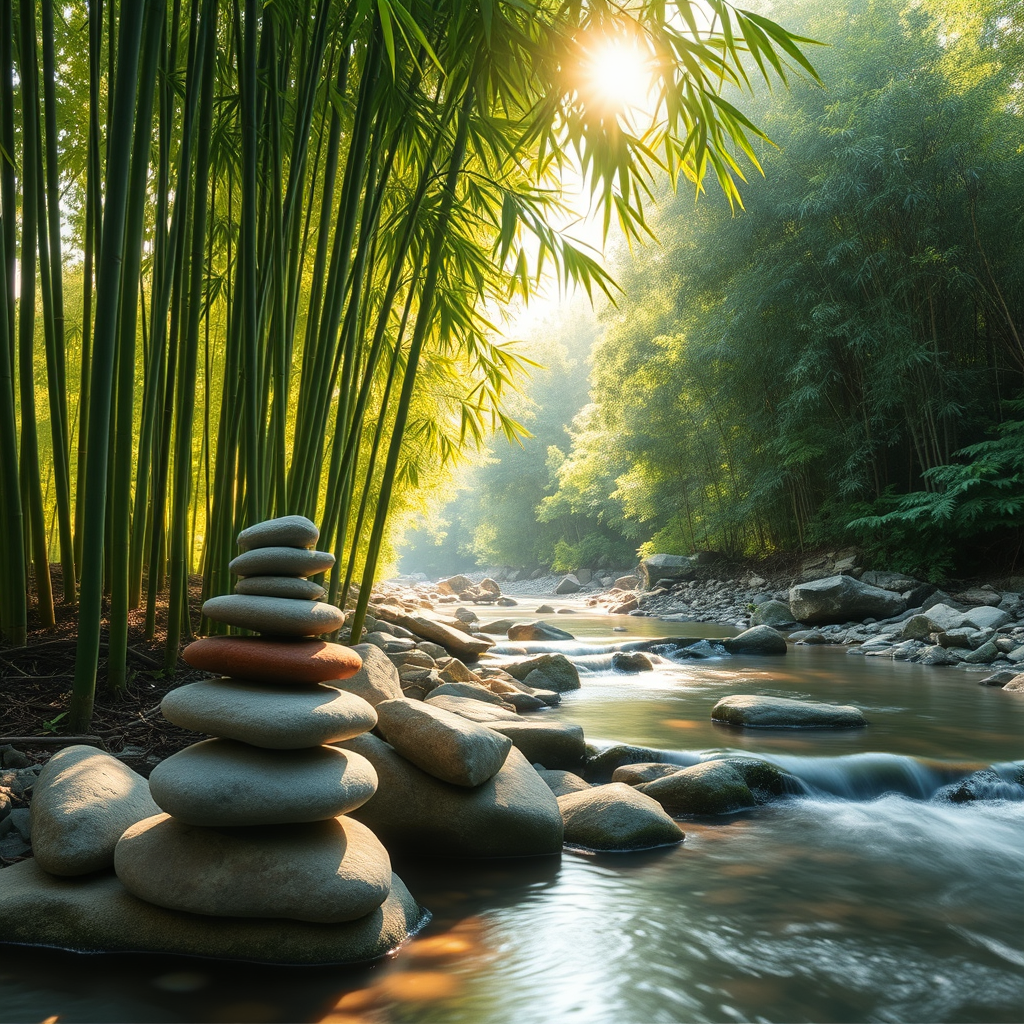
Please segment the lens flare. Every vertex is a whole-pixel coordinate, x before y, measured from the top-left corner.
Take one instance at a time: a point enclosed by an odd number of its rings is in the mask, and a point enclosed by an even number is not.
[[[585,89],[589,99],[613,110],[622,111],[646,107],[649,103],[652,84],[648,55],[636,42],[621,38],[604,38],[588,48],[584,71]]]

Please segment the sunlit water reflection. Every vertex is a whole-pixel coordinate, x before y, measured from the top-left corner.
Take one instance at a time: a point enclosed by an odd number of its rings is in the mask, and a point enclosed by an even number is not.
[[[655,745],[688,764],[717,750],[765,754],[805,780],[812,794],[725,819],[684,822],[686,844],[644,854],[564,857],[488,864],[397,863],[397,869],[434,918],[396,957],[370,968],[295,970],[160,957],[89,957],[7,948],[0,972],[0,1021],[276,1021],[333,1021],[337,1024],[544,1024],[548,1022],[799,1021],[1020,1021],[1024,1012],[1024,803],[1001,800],[955,805],[929,798],[944,781],[983,765],[1022,758],[1024,700],[977,684],[977,675],[845,655],[841,649],[796,648],[784,659],[725,659],[666,665],[637,677],[593,672],[550,718],[581,724],[590,739]],[[867,729],[841,732],[742,732],[710,724],[709,708],[728,693],[768,693],[856,704],[871,722]],[[556,621],[589,642],[620,642],[641,636],[728,634],[702,625],[564,615]],[[621,621],[630,633],[611,632]]]

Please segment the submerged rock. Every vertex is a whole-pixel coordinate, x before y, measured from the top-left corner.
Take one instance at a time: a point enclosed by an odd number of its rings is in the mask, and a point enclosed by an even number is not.
[[[730,813],[756,806],[758,802],[738,767],[729,761],[718,760],[703,762],[639,786],[639,791],[657,800],[672,817],[684,815],[716,815]]]
[[[769,625],[762,625],[753,626],[736,636],[721,641],[723,647],[731,654],[772,655],[787,654],[787,645],[785,637]]]
[[[867,723],[860,709],[851,706],[756,695],[732,695],[719,700],[712,709],[711,716],[714,721],[736,726],[759,728],[843,728],[864,727]]]
[[[606,852],[631,851],[675,844],[684,841],[684,833],[655,800],[624,784],[612,783],[558,796],[558,805],[563,818],[565,842],[571,845]]]
[[[519,623],[510,627],[507,634],[510,641],[550,641],[573,640],[575,636],[568,632],[541,620],[531,622]]]

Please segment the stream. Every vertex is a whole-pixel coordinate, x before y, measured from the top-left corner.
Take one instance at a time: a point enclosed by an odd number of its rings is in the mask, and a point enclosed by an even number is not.
[[[659,664],[654,672],[626,676],[606,670],[592,655],[604,645],[663,636],[727,636],[737,631],[725,627],[586,613],[578,601],[555,599],[574,613],[544,616],[576,635],[578,641],[540,646],[581,659],[582,686],[544,716],[581,725],[591,743],[625,742],[669,751],[669,759],[690,765],[716,753],[756,753],[795,774],[805,787],[801,795],[726,818],[682,821],[687,841],[675,847],[627,855],[582,855],[499,862],[395,862],[396,869],[433,918],[396,956],[368,968],[280,968],[156,956],[89,956],[5,946],[0,961],[0,1022],[186,1022],[333,1022],[337,1024],[521,1024],[637,1024],[692,1021],[949,1021],[1010,1022],[1024,1020],[1024,805],[1022,788],[1009,784],[1024,759],[1024,698],[979,685],[976,673],[846,655],[844,648],[790,647],[786,658],[718,657]],[[853,704],[865,711],[869,728],[843,731],[739,730],[711,723],[710,709],[723,695],[757,693]],[[989,765],[997,775],[984,800],[951,804],[940,790]],[[546,596],[492,614],[526,621]]]

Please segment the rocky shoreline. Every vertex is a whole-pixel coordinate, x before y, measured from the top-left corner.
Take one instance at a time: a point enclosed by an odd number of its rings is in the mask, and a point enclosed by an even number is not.
[[[719,579],[715,572],[728,566],[699,556],[654,555],[633,570],[617,574],[531,574],[525,581],[507,570],[491,570],[492,574],[464,574],[436,582],[402,576],[385,584],[390,592],[445,603],[501,604],[520,596],[581,598],[588,609],[609,614],[656,618],[662,621],[722,624],[743,630],[760,625],[772,626],[794,644],[845,645],[849,654],[882,657],[989,673],[984,683],[1003,686],[1024,670],[1024,577],[1011,577],[991,583],[945,590],[902,573],[861,570],[850,553],[806,560],[797,574],[767,579],[752,573]],[[542,605],[543,613],[568,610]]]

